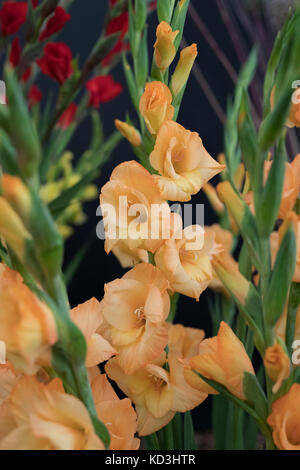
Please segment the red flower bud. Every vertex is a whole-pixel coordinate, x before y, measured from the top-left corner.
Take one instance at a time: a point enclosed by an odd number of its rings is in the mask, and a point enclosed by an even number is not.
[[[9,60],[10,64],[14,67],[17,67],[19,64],[21,56],[21,49],[20,42],[18,37],[16,37],[13,41],[11,47],[10,53],[9,56]]]
[[[123,12],[122,14],[117,17],[110,20],[107,26],[106,31],[106,35],[110,35],[119,32],[121,33],[121,38],[119,39],[123,39],[128,30],[129,23],[128,20],[128,12]]]
[[[36,61],[40,67],[42,72],[55,80],[59,83],[62,84],[69,78],[73,71],[72,66],[72,53],[69,47],[64,43],[48,43],[44,49],[44,56],[40,59]]]
[[[25,83],[30,78],[32,69],[30,65],[25,71],[22,76],[21,79],[21,81]]]
[[[100,103],[107,102],[113,99],[120,94],[123,89],[121,84],[115,81],[111,75],[104,76],[98,76],[88,81],[86,85],[87,88],[90,93],[89,105],[98,108]]]
[[[60,118],[56,126],[64,130],[65,129],[72,123],[76,114],[78,108],[76,104],[74,103],[72,103],[64,112]]]
[[[30,108],[31,108],[36,104],[40,102],[42,98],[42,93],[38,87],[34,84],[32,84],[29,91],[28,98],[28,103]]]
[[[27,2],[5,2],[0,10],[0,18],[1,32],[3,36],[11,35],[17,32],[20,28],[26,21],[27,9]]]
[[[61,6],[57,6],[53,15],[48,21],[46,25],[39,38],[41,41],[58,32],[61,31],[66,22],[70,20],[71,16],[70,14],[66,13],[66,11]]]

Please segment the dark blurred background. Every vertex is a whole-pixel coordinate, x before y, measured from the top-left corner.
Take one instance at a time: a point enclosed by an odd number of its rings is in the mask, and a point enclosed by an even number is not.
[[[89,241],[92,233],[93,239],[90,248],[69,287],[69,294],[72,307],[94,296],[101,300],[104,284],[124,274],[115,256],[104,253],[103,241],[96,239],[96,226],[100,219],[96,215],[98,200],[85,204],[85,211],[89,217],[85,225],[76,229],[75,234],[66,242],[65,265],[69,263],[83,244]],[[215,158],[223,149],[223,126],[197,81],[192,74],[186,90],[178,120],[186,128],[199,133],[208,152]],[[72,20],[66,24],[63,33],[59,36],[59,40],[67,42],[71,48],[74,56],[78,55],[81,65],[96,41],[102,28],[107,7],[108,0],[86,0],[84,1],[74,1],[70,9]],[[184,32],[184,39],[187,44],[197,43],[198,47],[197,65],[209,84],[224,111],[227,99],[234,89],[233,81],[220,63],[195,24],[190,15],[188,15]],[[231,33],[221,16],[219,7],[220,3],[216,0],[193,0],[193,7],[214,39],[218,43],[236,71],[240,69],[241,58],[237,53],[238,44],[233,44]],[[207,336],[211,336],[211,322],[209,316],[207,300],[211,292],[207,291],[201,297],[199,302],[181,295],[176,320],[186,325],[204,329]],[[114,118],[124,119],[128,110],[132,119],[137,120],[127,92],[122,68],[119,64],[112,72],[114,79],[122,83],[124,87],[123,93],[111,103],[101,104],[100,112],[104,125],[104,131],[107,136],[114,130]],[[124,139],[112,154],[109,162],[105,165],[99,178],[96,183],[99,189],[107,182],[114,167],[121,162],[135,158],[128,143]],[[91,126],[90,120],[86,119],[80,126],[69,147],[77,157],[81,155],[89,145]],[[195,425],[198,430],[208,429],[210,425],[211,403],[208,399],[194,414]],[[203,193],[201,191],[191,202],[205,204],[205,224],[209,225],[216,222],[216,218],[209,206]],[[157,22],[156,12],[148,18],[149,52],[153,47]],[[42,76],[39,82],[43,89],[52,87],[51,79]]]

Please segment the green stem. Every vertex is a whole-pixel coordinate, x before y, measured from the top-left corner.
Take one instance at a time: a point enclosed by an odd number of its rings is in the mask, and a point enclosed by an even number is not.
[[[174,450],[173,428],[172,422],[172,421],[166,425],[162,430],[164,438],[164,450]]]
[[[65,284],[63,280],[63,276],[61,272],[53,279],[48,280],[46,287],[47,292],[57,305],[60,317],[58,327],[60,334],[60,338],[63,355],[63,360],[67,361],[71,370],[72,384],[67,383],[68,386],[75,391],[76,395],[85,405],[88,410],[96,432],[106,446],[109,447],[110,437],[108,431],[105,425],[98,419],[93,398],[85,363],[85,358],[86,352],[79,346],[85,342],[82,334],[73,324],[70,319],[69,308],[69,302]],[[73,345],[73,342],[78,343]],[[74,336],[76,332],[76,339]]]
[[[160,447],[158,438],[156,433],[153,433],[153,434],[146,436],[145,436],[144,440],[147,450],[160,450]]]
[[[170,311],[169,315],[167,319],[167,322],[172,323],[174,323],[175,318],[177,310],[178,303],[180,295],[179,293],[174,293],[172,297],[171,298],[171,304]]]

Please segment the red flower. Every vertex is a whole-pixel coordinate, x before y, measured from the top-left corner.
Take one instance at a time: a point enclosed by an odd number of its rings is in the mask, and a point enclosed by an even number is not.
[[[42,98],[42,93],[38,87],[34,84],[32,84],[29,91],[28,98],[29,107],[31,108],[32,107],[36,104],[40,102]]]
[[[46,25],[39,38],[41,41],[58,32],[61,31],[66,22],[70,20],[71,16],[70,14],[66,13],[66,11],[61,6],[57,6],[53,15],[48,21]]]
[[[148,8],[150,12],[156,9],[157,7],[157,1],[155,0],[156,1],[152,1],[149,6]]]
[[[49,76],[57,81],[62,84],[69,78],[73,71],[72,66],[72,53],[69,47],[64,43],[48,43],[44,49],[44,56],[40,59],[36,61],[40,67],[43,73]]]
[[[32,69],[30,65],[25,71],[22,76],[21,78],[22,82],[25,82],[30,78]]]
[[[106,31],[106,35],[110,35],[114,33],[119,32],[121,33],[121,38],[119,39],[123,39],[128,30],[129,23],[128,18],[129,17],[128,12],[123,12],[122,14],[115,18],[111,19],[107,26]]]
[[[104,76],[98,76],[88,81],[86,85],[87,88],[90,93],[89,105],[98,108],[100,103],[109,101],[113,99],[120,94],[123,89],[121,84],[115,81],[111,75]]]
[[[76,104],[74,103],[72,103],[64,112],[61,116],[56,126],[64,130],[65,129],[73,122],[74,118],[78,108]]]
[[[5,2],[0,10],[0,22],[2,35],[5,36],[10,35],[16,33],[25,22],[27,13],[27,2]]]
[[[19,64],[21,56],[21,48],[20,44],[19,39],[17,36],[13,41],[11,47],[9,58],[9,60],[10,64],[14,67],[17,67]]]
[[[32,4],[34,8],[36,8],[38,4],[38,0],[32,0]]]
[[[112,19],[108,24],[106,30],[106,35],[110,35],[115,33],[120,32],[119,39],[115,45],[102,61],[102,66],[108,66],[115,55],[125,50],[127,50],[128,46],[123,40],[128,30],[128,12],[124,12],[117,17]]]

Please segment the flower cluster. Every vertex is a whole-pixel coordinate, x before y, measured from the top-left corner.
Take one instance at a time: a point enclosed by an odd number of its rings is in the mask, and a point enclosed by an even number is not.
[[[299,127],[299,105],[292,96],[293,79],[299,71],[300,29],[300,9],[290,16],[276,41],[264,82],[263,123],[255,126],[248,90],[255,71],[256,57],[253,51],[242,70],[233,99],[229,102],[223,152],[215,160],[207,151],[198,133],[192,132],[177,122],[184,92],[197,55],[196,43],[182,49],[174,66],[183,33],[189,0],[157,0],[158,23],[150,73],[146,22],[147,14],[157,7],[153,2],[110,0],[104,30],[81,69],[66,43],[50,42],[72,17],[57,1],[4,2],[0,10],[1,41],[3,45],[27,23],[24,47],[17,36],[12,40],[4,70],[7,87],[6,105],[0,105],[0,360],[0,450],[136,450],[145,445],[158,449],[194,448],[194,432],[190,411],[204,402],[209,395],[213,395],[215,446],[241,448],[254,447],[260,430],[268,449],[300,450],[300,353],[300,153],[287,159],[286,128]],[[78,252],[63,274],[63,240],[72,234],[73,226],[84,222],[83,202],[96,198],[97,190],[92,181],[122,135],[128,141],[135,157],[116,166],[99,194],[106,253],[112,252],[127,272],[106,284],[101,302],[95,296],[71,309],[66,286],[82,254]],[[126,121],[114,120],[117,130],[105,141],[98,108],[118,96],[123,88],[109,73],[123,51],[124,74],[140,128],[127,114]],[[177,304],[181,294],[197,301],[205,290],[212,290],[209,305],[213,329],[213,336],[207,339],[203,330],[176,323]],[[202,190],[216,214],[218,222],[210,226],[186,221],[182,213],[190,200]],[[93,128],[90,148],[75,161],[66,148],[77,126],[87,113],[92,116]],[[53,112],[49,101],[41,113],[42,94],[35,82],[40,71],[58,83],[57,103]],[[224,420],[230,424],[230,431],[224,440]],[[210,181],[218,175],[217,187]]]

